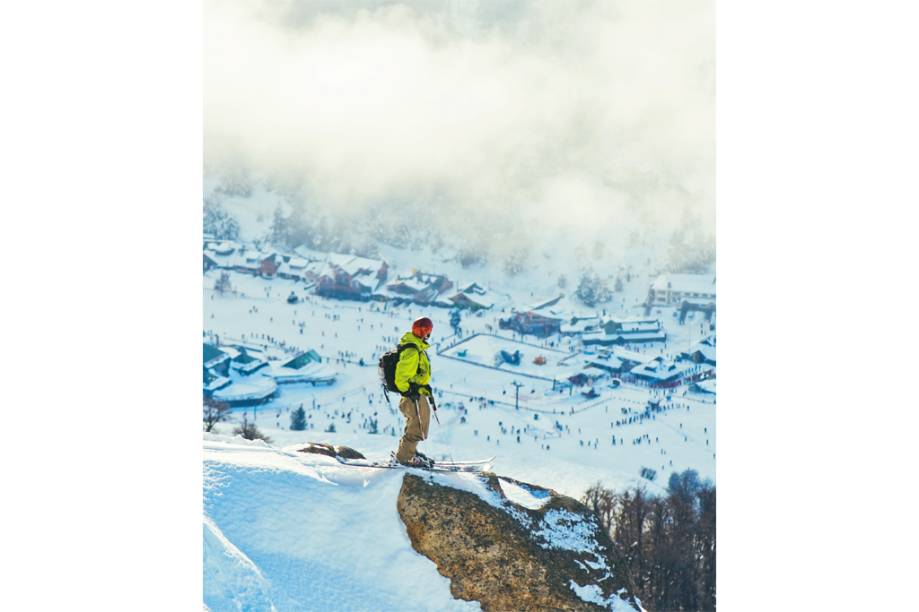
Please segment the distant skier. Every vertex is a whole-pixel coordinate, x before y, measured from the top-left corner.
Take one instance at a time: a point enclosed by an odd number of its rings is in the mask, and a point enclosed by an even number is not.
[[[430,362],[425,351],[429,348],[428,342],[433,328],[433,323],[429,317],[420,317],[413,322],[411,331],[404,334],[400,341],[400,345],[411,345],[401,351],[395,371],[395,384],[402,395],[399,405],[400,410],[406,419],[406,426],[396,454],[396,458],[401,464],[422,466],[430,464],[430,460],[416,451],[418,443],[427,438],[430,420],[431,374]]]

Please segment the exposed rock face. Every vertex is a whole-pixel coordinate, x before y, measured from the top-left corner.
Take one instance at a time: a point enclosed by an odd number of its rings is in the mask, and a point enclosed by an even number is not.
[[[640,610],[639,605],[612,576],[607,560],[611,543],[588,510],[576,500],[539,487],[490,474],[463,480],[405,474],[397,505],[414,548],[432,560],[440,573],[451,579],[451,591],[454,597],[478,601],[486,611],[528,610]],[[525,506],[509,500],[501,485],[537,502]]]
[[[321,454],[333,457],[339,457],[347,459],[365,459],[365,456],[351,447],[343,446],[334,446],[330,444],[310,442],[307,446],[297,452]]]

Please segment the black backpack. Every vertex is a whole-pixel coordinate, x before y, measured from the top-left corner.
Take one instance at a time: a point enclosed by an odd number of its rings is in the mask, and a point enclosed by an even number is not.
[[[396,387],[395,380],[395,373],[402,351],[408,348],[414,348],[420,351],[414,344],[407,343],[398,346],[382,355],[379,361],[379,375],[383,386],[386,391],[393,392],[398,394],[402,392]]]

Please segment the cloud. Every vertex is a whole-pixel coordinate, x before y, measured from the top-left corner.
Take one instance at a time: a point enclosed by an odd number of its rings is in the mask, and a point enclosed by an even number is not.
[[[703,233],[714,231],[714,46],[712,2],[649,0],[561,2],[555,1],[274,2],[270,0],[205,1],[205,162],[210,172],[234,163],[275,181],[301,186],[320,207],[361,212],[387,202],[420,201],[450,223],[527,220],[539,227],[564,228],[587,237],[611,235],[640,228],[657,228],[663,236],[691,215]]]

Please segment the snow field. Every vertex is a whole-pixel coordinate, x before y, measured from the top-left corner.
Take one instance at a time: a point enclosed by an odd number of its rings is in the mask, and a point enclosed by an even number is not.
[[[495,471],[517,479],[546,486],[577,498],[596,481],[616,488],[641,483],[658,492],[672,472],[693,468],[703,477],[715,479],[715,408],[711,396],[682,395],[686,388],[679,388],[668,403],[664,394],[628,385],[615,389],[597,387],[600,397],[588,400],[575,392],[554,393],[550,382],[516,376],[509,365],[500,371],[440,357],[430,350],[441,424],[432,419],[429,437],[419,448],[428,455],[472,460],[497,455]],[[267,280],[231,273],[231,281],[240,293],[235,297],[216,296],[209,288],[218,274],[205,274],[205,329],[221,337],[266,343],[280,351],[279,343],[318,351],[340,375],[331,388],[299,384],[281,385],[279,396],[266,405],[234,411],[233,420],[240,420],[244,412],[280,447],[314,440],[353,446],[373,459],[385,458],[397,444],[403,424],[396,397],[387,405],[377,382],[376,359],[395,344],[412,319],[426,314],[435,321],[434,342],[452,342],[448,309],[413,306],[396,307],[307,297],[307,302],[289,306],[284,300],[297,283],[280,279]],[[678,326],[673,318],[660,316],[673,342],[637,349],[650,358],[664,350],[676,352],[704,330]],[[480,317],[464,312],[461,324],[465,335],[497,331],[497,319],[507,313],[488,311]],[[637,416],[651,397],[662,399],[671,409],[639,423]],[[310,430],[300,432],[289,431],[290,411],[303,404]],[[639,477],[643,466],[658,471],[654,484]],[[520,382],[520,411],[514,409],[515,382]],[[218,424],[219,432],[230,433],[233,423]],[[370,419],[377,421],[377,434],[368,433]],[[528,303],[529,294],[515,296],[518,303]],[[523,340],[537,345],[544,342],[527,335]],[[567,339],[555,348],[566,350]],[[334,423],[336,432],[324,431]]]
[[[214,610],[313,609],[340,610],[479,610],[479,605],[452,599],[448,580],[437,572],[435,565],[412,549],[395,507],[404,471],[347,467],[324,462],[322,456],[295,457],[267,446],[247,444],[240,440],[210,436],[205,439],[205,604]]]

